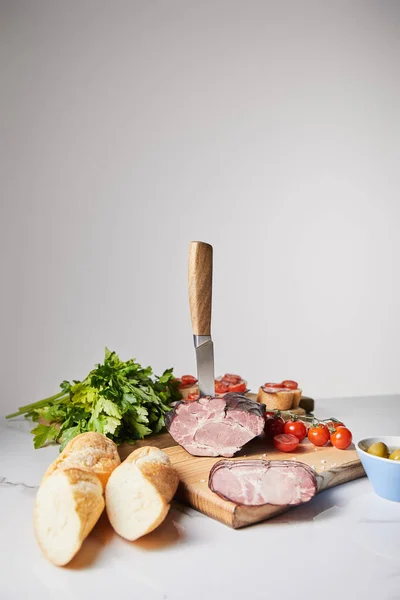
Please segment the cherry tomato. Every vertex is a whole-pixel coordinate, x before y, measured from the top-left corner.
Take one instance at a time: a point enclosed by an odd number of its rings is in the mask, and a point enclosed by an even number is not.
[[[269,388],[282,388],[282,384],[276,383],[266,383],[265,382],[264,387]]]
[[[268,417],[265,422],[264,431],[267,437],[267,438],[271,439],[280,434],[284,434],[284,428],[285,422],[283,418],[279,416],[275,416],[273,417]]]
[[[333,446],[339,449],[345,449],[349,447],[352,442],[352,435],[349,429],[343,426],[339,426],[335,431],[330,434],[330,440]]]
[[[306,437],[307,433],[307,429],[303,421],[286,421],[284,428],[284,434],[291,434],[297,437],[300,442]]]
[[[191,386],[197,383],[198,380],[193,376],[191,375],[183,375],[181,378],[181,386]]]
[[[239,376],[234,374],[225,374],[222,380],[229,383],[233,383],[235,384],[241,381],[243,379]]]
[[[308,432],[308,439],[316,446],[322,446],[326,444],[330,438],[330,433],[328,427],[323,424],[319,424],[311,427]]]
[[[271,410],[266,410],[266,412],[264,414],[264,418],[266,419],[270,417],[272,417],[272,419],[275,415],[275,411]]]
[[[297,447],[299,443],[299,439],[294,435],[285,433],[274,436],[273,441],[274,445],[279,451],[284,452],[293,452]]]
[[[296,389],[298,388],[298,384],[296,381],[290,380],[284,380],[281,384],[282,387],[295,390]]]

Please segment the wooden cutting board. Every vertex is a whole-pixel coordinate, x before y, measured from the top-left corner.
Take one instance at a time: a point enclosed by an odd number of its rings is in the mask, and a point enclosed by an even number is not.
[[[121,458],[125,458],[130,452],[139,446],[152,445],[162,448],[169,456],[180,477],[180,482],[176,498],[208,516],[236,529],[269,519],[290,509],[286,507],[275,506],[267,504],[259,507],[253,506],[249,507],[226,501],[210,490],[208,486],[208,478],[211,467],[222,458],[196,457],[191,455],[173,441],[168,432],[142,441],[134,446],[126,445],[120,448]],[[315,469],[318,481],[318,493],[324,490],[335,486],[365,476],[364,470],[354,446],[346,450],[339,450],[331,446],[317,448],[307,440],[303,441],[298,447],[295,453],[279,453],[264,436],[260,436],[248,444],[233,458],[227,460],[236,460],[246,458],[262,458],[266,460],[296,460],[307,464]]]

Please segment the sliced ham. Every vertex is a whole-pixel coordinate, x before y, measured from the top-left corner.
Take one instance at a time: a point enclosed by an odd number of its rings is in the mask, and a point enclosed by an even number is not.
[[[249,441],[262,433],[264,426],[265,406],[238,393],[228,393],[221,397],[204,397],[192,402],[178,402],[172,411],[165,415],[166,428],[175,441],[191,454],[197,456],[216,456],[231,457],[243,447]]]
[[[297,505],[311,500],[317,492],[318,488],[316,476],[313,470],[307,464],[291,461],[268,461],[260,459],[249,460],[219,461],[211,469],[209,477],[209,488],[223,498],[238,504],[253,506],[268,504],[283,506]]]

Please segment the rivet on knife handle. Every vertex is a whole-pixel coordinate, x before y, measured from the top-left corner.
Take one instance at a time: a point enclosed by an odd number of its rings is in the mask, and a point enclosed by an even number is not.
[[[211,245],[203,242],[194,241],[190,243],[189,251],[188,274],[188,278],[189,300],[193,335],[206,336],[211,335],[212,284],[213,266],[213,249]]]

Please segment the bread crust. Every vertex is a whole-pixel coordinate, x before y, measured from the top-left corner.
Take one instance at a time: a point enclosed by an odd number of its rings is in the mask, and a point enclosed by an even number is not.
[[[298,408],[302,397],[302,390],[300,389],[295,389],[297,390],[293,390],[293,394],[292,409]]]
[[[267,392],[260,386],[257,396],[257,401],[266,405],[267,409],[272,410],[289,410],[292,408],[293,400],[293,390],[280,390],[276,392],[271,393]]]
[[[43,480],[36,496],[34,511],[34,531],[37,542],[45,558],[57,566],[66,566],[79,551],[83,542],[92,530],[104,510],[105,504],[102,484],[97,475],[87,470],[71,468],[56,471],[49,477]],[[46,518],[46,510],[41,507],[41,503],[57,503],[57,496],[52,497],[54,488],[51,484],[56,483],[59,478],[65,479],[73,500],[73,514],[78,518],[80,526],[69,552],[65,555],[65,548],[60,549],[56,547],[57,541],[57,535],[61,532],[53,530],[54,538],[47,539],[41,521]],[[63,528],[68,527],[68,518],[72,515],[65,515],[66,523]],[[52,525],[49,521],[48,530]],[[44,498],[48,494],[48,498]]]
[[[120,536],[132,541],[149,533],[158,527],[164,520],[170,509],[170,503],[176,492],[179,482],[179,476],[170,462],[168,455],[158,448],[147,446],[134,450],[114,471],[107,484],[105,493],[106,497],[106,511],[111,524],[115,530]],[[132,514],[133,518],[141,519],[141,509],[133,505],[137,497],[141,497],[140,502],[149,509],[147,503],[155,506],[151,516],[146,515],[146,526],[133,534],[130,528],[121,523],[118,517],[118,505],[132,503]],[[135,476],[135,493],[132,495],[132,490],[125,492],[119,482],[120,478],[125,477],[132,480]]]
[[[151,446],[145,446],[135,450],[127,457],[126,461],[135,463],[146,477],[158,491],[167,503],[171,501],[175,494],[179,483],[179,477],[176,471],[171,464],[168,455],[161,450]]]
[[[112,472],[121,462],[117,447],[115,443],[104,435],[96,432],[85,432],[75,437],[67,444],[62,452],[53,463],[50,464],[44,475],[44,479],[55,471],[74,468],[85,470],[96,474],[102,483],[103,491]]]

